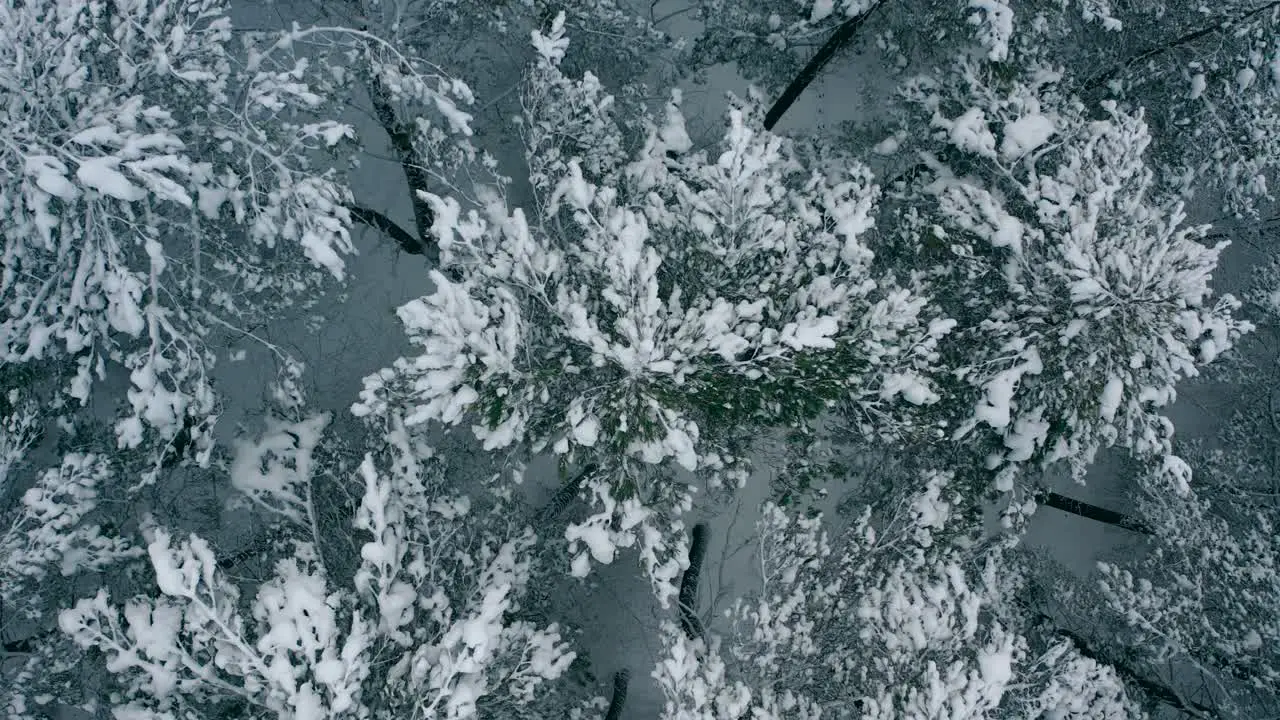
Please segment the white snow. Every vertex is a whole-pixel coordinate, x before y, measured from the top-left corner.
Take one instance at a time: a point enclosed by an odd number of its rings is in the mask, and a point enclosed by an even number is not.
[[[998,374],[986,385],[984,398],[975,409],[975,418],[995,428],[1004,428],[1010,424],[1013,412],[1011,405],[1017,385],[1024,374],[1039,374],[1042,370],[1042,365],[1038,351],[1034,346],[1024,351],[1023,362]]]
[[[83,159],[76,171],[76,177],[84,185],[105,195],[129,202],[141,200],[146,194],[142,189],[132,184],[117,168],[120,163],[119,158],[107,156]]]
[[[930,480],[927,488],[916,496],[912,504],[912,510],[917,527],[943,529],[950,515],[951,505],[943,499],[942,492],[944,488],[943,475],[935,475]]]
[[[351,125],[334,121],[326,121],[304,125],[300,132],[305,135],[322,137],[328,147],[334,146],[344,139],[355,137],[355,130]]]
[[[250,498],[287,517],[296,519],[300,517],[304,502],[300,494],[310,480],[312,469],[312,454],[330,420],[329,413],[322,413],[297,423],[271,422],[267,433],[256,442],[237,441],[230,476],[232,485]]]
[[[1217,343],[1211,338],[1206,338],[1200,344],[1200,361],[1203,363],[1211,363],[1217,358],[1219,351]]]
[[[1022,250],[1022,240],[1024,229],[1023,224],[1014,216],[1006,214],[996,218],[997,227],[991,237],[991,244],[995,247],[1007,247],[1020,254]]]
[[[1190,484],[1193,472],[1189,465],[1183,460],[1177,456],[1167,455],[1163,460],[1160,475],[1163,479],[1168,480],[1178,495],[1183,496],[1190,492]]]
[[[987,58],[993,61],[1003,61],[1008,57],[1009,44],[1014,31],[1014,14],[1012,9],[998,0],[969,0],[968,6],[976,11],[968,18],[968,22],[979,27],[978,34],[979,40],[988,51]]]
[[[681,153],[689,151],[693,145],[692,141],[688,134],[683,114],[678,110],[682,100],[682,92],[678,89],[672,89],[672,97],[667,110],[665,123],[658,133],[659,140],[666,149]]]
[[[872,149],[873,152],[880,155],[892,155],[898,150],[900,143],[896,136],[890,136],[876,144]]]
[[[44,155],[34,155],[26,158],[24,170],[26,175],[34,177],[38,187],[45,192],[53,196],[68,200],[74,199],[78,193],[77,189],[66,177],[67,167],[60,161],[52,156]]]
[[[1010,430],[1003,439],[1004,446],[1009,450],[1004,459],[1011,462],[1024,462],[1030,459],[1034,454],[1036,449],[1043,446],[1047,440],[1050,423],[1042,418],[1042,410],[1037,409],[1015,419]]]
[[[572,430],[575,441],[580,445],[584,447],[592,447],[598,442],[600,427],[599,420],[593,415],[588,415],[575,425]]]
[[[939,117],[934,119],[934,124],[946,128],[951,142],[958,148],[986,157],[995,157],[996,140],[987,125],[985,112],[981,108],[973,107],[952,122]]]
[[[570,173],[561,180],[552,196],[550,206],[556,206],[561,198],[567,196],[575,209],[582,210],[588,210],[595,196],[595,187],[585,180],[578,162],[574,160],[569,163]]]
[[[120,144],[122,139],[120,135],[112,125],[98,125],[83,130],[73,135],[69,140],[73,143],[86,146],[99,144],[114,145]]]
[[[1024,116],[1013,122],[1006,125],[1004,129],[1004,136],[1001,148],[1001,154],[1006,160],[1018,158],[1034,150],[1044,144],[1055,133],[1055,127],[1051,119],[1041,114],[1033,113]]]
[[[1000,686],[1005,684],[1012,678],[1012,655],[1008,648],[994,653],[989,652],[983,653],[980,661],[983,680],[988,684]]]
[[[1108,422],[1113,422],[1122,398],[1124,383],[1119,377],[1112,375],[1104,387],[1100,401],[1100,407],[1099,412],[1101,417]]]
[[[940,396],[932,390],[922,378],[913,374],[895,373],[886,376],[885,380],[880,392],[880,397],[885,400],[891,400],[900,394],[907,402],[917,405],[925,405],[937,402]]]
[[[531,31],[531,40],[536,51],[544,58],[554,63],[562,59],[569,45],[569,39],[564,37],[565,12],[560,11],[553,21],[549,34],[544,36],[537,30]]]
[[[1207,87],[1207,80],[1204,73],[1198,73],[1191,78],[1191,89],[1189,95],[1190,99],[1197,99],[1202,96]]]
[[[597,563],[608,564],[612,562],[616,551],[616,547],[611,538],[607,528],[602,524],[590,523],[569,526],[565,532],[565,539],[571,543],[579,539],[585,543],[592,557]]]
[[[832,14],[834,10],[834,0],[815,0],[810,16],[810,22],[813,23],[819,22]]]
[[[571,576],[579,578],[586,578],[590,573],[590,560],[587,552],[584,551],[575,556],[571,564]]]
[[[789,323],[784,327],[780,335],[779,340],[797,350],[801,350],[807,347],[814,348],[835,348],[835,342],[830,338],[837,333],[839,329],[836,319],[828,316],[814,318],[803,318],[795,322]]]
[[[1245,67],[1238,71],[1235,78],[1237,91],[1243,92],[1249,88],[1254,82],[1256,78],[1256,72],[1253,68]]]

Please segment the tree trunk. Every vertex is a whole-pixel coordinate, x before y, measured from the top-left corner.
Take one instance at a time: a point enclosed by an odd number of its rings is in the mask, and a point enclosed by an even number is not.
[[[429,186],[425,163],[415,148],[412,141],[413,125],[400,121],[393,105],[391,93],[372,68],[365,71],[368,91],[375,117],[390,139],[392,151],[400,165],[408,186],[415,221],[416,237],[377,211],[353,205],[347,207],[353,218],[385,233],[394,240],[408,253],[426,256],[433,265],[438,264],[440,250],[431,239],[431,228],[434,223],[434,213],[428,202],[420,197],[418,191],[427,191]],[[370,31],[359,6],[349,3],[357,29],[364,32]]]
[[[1055,492],[1046,491],[1037,495],[1036,499],[1039,504],[1107,524],[1123,528],[1130,531],[1152,536],[1154,532],[1149,525],[1139,518],[1074,499]]]
[[[841,24],[829,39],[816,53],[787,87],[779,98],[767,112],[764,122],[765,130],[771,130],[804,91],[817,77],[838,51],[844,47],[854,36],[863,23],[880,7],[888,0],[878,0],[866,12]]]
[[[586,479],[598,469],[598,464],[592,463],[586,466],[575,476],[561,485],[551,499],[538,513],[537,520],[539,525],[543,525],[557,518],[576,497]]]
[[[434,214],[428,202],[420,197],[418,191],[427,191],[429,187],[425,165],[413,145],[411,128],[408,124],[399,122],[391,102],[389,91],[376,75],[369,74],[369,91],[376,117],[390,137],[392,148],[399,162],[408,185],[418,237],[424,248],[424,253],[433,263],[438,260],[438,250],[433,243],[421,242],[429,236],[434,220]]]
[[[1091,80],[1085,86],[1089,89],[1096,89],[1108,83],[1125,70],[1152,58],[1184,46],[1209,35],[1225,32],[1261,13],[1280,7],[1280,0],[1273,1],[1241,15],[1217,24],[1188,33],[1165,43],[1137,54]]]
[[[690,639],[703,639],[704,632],[697,614],[697,599],[700,573],[705,556],[709,537],[709,529],[705,523],[699,523],[693,528],[692,541],[689,552],[689,566],[682,576],[678,599],[681,624],[683,630]]]
[[[1071,631],[1058,627],[1053,619],[1043,613],[1038,618],[1049,625],[1055,634],[1070,641],[1082,655],[1099,663],[1113,668],[1126,682],[1141,689],[1152,698],[1164,704],[1197,718],[1216,718],[1220,715],[1216,710],[1186,698],[1180,693],[1162,683],[1147,678],[1126,664],[1112,659],[1092,646],[1081,636]]]
[[[608,708],[605,720],[621,720],[623,710],[627,697],[629,683],[630,673],[628,669],[622,669],[615,674],[614,679],[612,696]]]
[[[349,203],[346,207],[353,219],[386,235],[396,242],[404,252],[415,255],[427,255],[427,249],[418,238],[404,229],[389,217],[373,209]]]

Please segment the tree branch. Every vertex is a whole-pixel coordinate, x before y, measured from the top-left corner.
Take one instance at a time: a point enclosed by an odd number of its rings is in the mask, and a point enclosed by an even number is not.
[[[1045,491],[1037,495],[1036,500],[1040,504],[1082,517],[1118,527],[1134,532],[1146,535],[1154,535],[1153,529],[1142,519],[1123,513],[1110,510],[1053,492]]]
[[[388,135],[407,182],[419,238],[428,238],[434,221],[434,214],[428,202],[420,197],[418,191],[429,191],[428,178],[424,164],[413,145],[411,131],[398,121],[390,97],[390,93],[379,77],[370,72],[369,80],[370,86],[369,91],[376,117]]]
[[[353,219],[388,236],[406,253],[415,255],[438,256],[438,252],[434,247],[428,248],[414,235],[403,228],[386,215],[370,208],[349,204],[345,207],[350,213]]]
[[[1054,633],[1072,642],[1082,655],[1099,663],[1110,666],[1128,682],[1140,688],[1150,696],[1162,703],[1198,718],[1218,718],[1218,712],[1212,708],[1190,700],[1166,685],[1139,675],[1137,671],[1127,665],[1108,658],[1106,654],[1096,649],[1083,637],[1071,631],[1059,627],[1051,617],[1039,612],[1039,619],[1049,625]]]
[[[850,41],[864,22],[880,7],[888,0],[878,0],[866,12],[841,24],[827,41],[801,70],[766,114],[764,124],[765,130],[771,130],[804,91],[817,77],[838,51]]]
[[[537,521],[540,526],[557,518],[577,495],[586,479],[598,469],[598,464],[590,463],[571,479],[563,483],[544,507],[538,512]]]
[[[407,182],[413,211],[419,244],[425,248],[430,244],[431,250],[415,254],[428,255],[438,253],[430,239],[430,231],[434,221],[434,213],[427,201],[420,197],[419,191],[429,191],[428,175],[425,164],[413,144],[412,126],[399,121],[392,99],[392,94],[375,71],[371,68],[365,68],[364,73],[368,82],[368,90],[375,117],[388,135],[394,152]],[[352,8],[358,18],[357,29],[363,32],[369,32],[367,24],[359,13],[359,8]]]
[[[1108,83],[1122,72],[1151,58],[1173,50],[1212,34],[1225,32],[1257,15],[1280,6],[1280,0],[1273,1],[1241,15],[1221,22],[1215,25],[1190,32],[1163,44],[1149,49],[1131,57],[1086,83],[1085,87],[1090,90],[1098,88]]]

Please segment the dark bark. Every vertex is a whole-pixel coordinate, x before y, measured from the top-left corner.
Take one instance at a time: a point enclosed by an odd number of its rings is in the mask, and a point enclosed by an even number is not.
[[[183,425],[163,453],[161,464],[161,468],[170,469],[181,463],[186,457],[187,450],[193,441],[193,431],[197,423],[197,418],[188,414],[183,420]]]
[[[576,497],[586,479],[598,469],[598,465],[592,463],[583,468],[578,474],[561,485],[551,499],[539,512],[537,518],[539,525],[552,521],[561,514],[564,510]]]
[[[622,716],[622,712],[626,702],[629,684],[630,674],[629,670],[623,669],[615,674],[614,678],[612,695],[605,719],[606,720],[620,720]]]
[[[393,95],[375,72],[365,70],[369,94],[375,117],[390,139],[392,151],[400,165],[408,186],[415,224],[418,252],[407,251],[426,256],[434,265],[438,262],[438,248],[432,240],[431,229],[434,222],[434,213],[428,202],[420,197],[418,191],[428,191],[429,179],[425,164],[413,144],[413,124],[400,121],[393,103]],[[403,230],[398,236],[387,232],[404,248],[404,239],[411,235]],[[369,32],[367,24],[361,20],[356,21],[357,30]],[[357,18],[361,17],[358,6],[353,8]],[[373,225],[386,233],[389,229]]]
[[[802,93],[817,77],[838,51],[844,47],[854,36],[863,23],[880,7],[888,0],[879,0],[864,13],[841,24],[827,41],[800,71],[769,110],[764,121],[765,130],[771,130]]]
[[[262,554],[266,551],[266,541],[252,544],[236,553],[220,557],[216,560],[219,569],[225,572],[229,572],[242,563]]]
[[[418,191],[425,191],[429,189],[428,176],[425,165],[413,144],[411,127],[407,124],[399,122],[392,104],[391,95],[379,77],[371,74],[369,80],[369,92],[375,115],[390,139],[392,149],[398,159],[407,182],[419,238],[429,238],[434,219],[434,214],[428,202],[419,196]],[[435,250],[433,245],[429,252]]]
[[[1105,85],[1128,69],[1157,56],[1192,43],[1210,35],[1228,32],[1240,24],[1249,20],[1259,14],[1280,7],[1280,0],[1273,1],[1248,12],[1214,25],[1190,32],[1133,56],[1107,71],[1089,81],[1086,86],[1089,90],[1096,89]]]
[[[1107,524],[1123,528],[1130,531],[1148,535],[1154,535],[1152,528],[1142,520],[1133,516],[1114,511],[1068,497],[1055,492],[1046,491],[1039,494],[1036,499],[1039,504]]]
[[[1084,656],[1102,664],[1112,667],[1124,680],[1126,684],[1140,688],[1150,697],[1168,706],[1197,717],[1217,718],[1218,714],[1216,710],[1186,698],[1164,684],[1141,675],[1127,664],[1120,662],[1094,647],[1083,637],[1071,631],[1058,627],[1052,618],[1041,613],[1038,618],[1052,627],[1054,634],[1071,641],[1078,651]]]
[[[9,654],[30,654],[35,652],[38,647],[55,641],[60,634],[60,629],[52,628],[22,639],[9,641],[0,644],[0,651]]]
[[[689,567],[682,575],[678,598],[680,619],[682,628],[690,640],[703,638],[703,628],[697,614],[699,580],[709,538],[709,527],[704,523],[699,523],[693,528],[691,545],[689,552]]]
[[[386,235],[396,242],[399,247],[406,253],[416,255],[427,255],[427,249],[421,241],[384,214],[370,208],[350,204],[345,206],[353,219]]]

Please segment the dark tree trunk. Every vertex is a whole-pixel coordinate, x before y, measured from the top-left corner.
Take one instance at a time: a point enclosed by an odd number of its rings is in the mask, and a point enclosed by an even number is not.
[[[848,20],[841,24],[829,39],[800,71],[769,110],[764,121],[764,129],[771,130],[802,93],[817,77],[838,51],[844,47],[854,36],[863,23],[880,7],[888,0],[879,0],[863,14]]]
[[[1133,516],[1114,511],[1068,497],[1055,492],[1046,491],[1039,494],[1036,499],[1039,504],[1107,524],[1123,528],[1130,531],[1148,535],[1155,534],[1150,526],[1142,520]]]
[[[629,684],[630,674],[629,670],[623,669],[615,674],[614,678],[612,695],[605,719],[606,720],[621,720],[622,712],[626,702]]]
[[[697,614],[697,601],[699,580],[709,538],[709,529],[705,523],[699,523],[693,528],[691,545],[689,552],[689,566],[682,576],[678,598],[681,627],[690,639],[702,639],[704,634],[702,626]]]
[[[427,249],[418,238],[404,229],[387,216],[375,210],[361,206],[350,204],[345,206],[354,220],[385,234],[397,243],[404,252],[415,255],[427,255]]]
[[[586,466],[575,476],[562,484],[544,507],[539,512],[537,518],[539,525],[547,523],[557,518],[576,497],[586,479],[598,469],[598,465],[591,463]]]
[[[424,252],[434,263],[438,258],[438,250],[433,243],[421,242],[429,237],[434,220],[434,214],[428,202],[419,196],[419,191],[427,191],[429,187],[426,167],[413,145],[411,125],[399,122],[392,104],[390,93],[378,77],[371,74],[369,78],[369,89],[375,115],[390,138],[392,148],[400,164],[407,183],[414,214],[417,236],[424,247]]]
[[[1280,7],[1280,0],[1273,1],[1238,16],[1211,26],[1199,29],[1137,54],[1089,81],[1085,86],[1089,89],[1096,89],[1105,85],[1126,70],[1154,57],[1158,56],[1194,42],[1210,35],[1229,31],[1239,24],[1247,21],[1257,15]]]
[[[402,169],[408,188],[414,216],[416,235],[402,228],[384,215],[376,211],[358,206],[346,206],[354,219],[387,234],[406,252],[427,257],[433,265],[438,263],[439,249],[431,239],[431,228],[434,222],[434,214],[428,202],[420,197],[418,191],[426,191],[430,188],[426,166],[413,144],[413,124],[399,121],[393,102],[391,93],[376,73],[369,70],[364,73],[374,115],[390,139],[392,150]],[[358,6],[352,4],[353,19],[357,29],[365,32],[369,31]]]
[[[1218,713],[1215,709],[1190,700],[1164,684],[1141,675],[1128,665],[1113,658],[1095,648],[1083,637],[1071,631],[1060,628],[1048,615],[1040,614],[1039,618],[1053,629],[1053,633],[1070,641],[1082,655],[1104,665],[1112,667],[1128,684],[1139,688],[1152,698],[1166,705],[1198,718],[1218,718]]]

